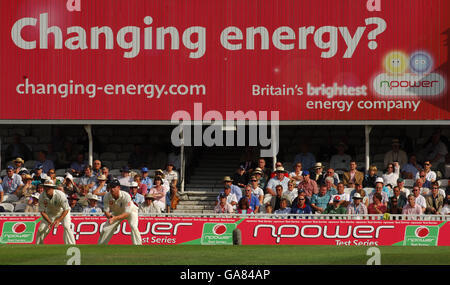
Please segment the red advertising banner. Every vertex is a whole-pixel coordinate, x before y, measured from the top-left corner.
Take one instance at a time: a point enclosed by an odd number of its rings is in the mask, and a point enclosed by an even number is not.
[[[94,1],[38,0],[0,1],[0,67],[2,76],[0,80],[0,120],[171,120],[177,111],[184,111],[197,119],[209,111],[216,111],[226,119],[227,112],[242,112],[250,117],[262,111],[278,111],[281,121],[316,120],[450,120],[450,102],[448,83],[449,66],[450,0],[393,0],[387,1],[359,0],[293,0],[275,1],[253,0],[192,0],[188,1],[168,0],[98,0]],[[195,105],[200,114],[194,114]],[[80,6],[70,6],[77,1]]]
[[[443,221],[383,220],[334,220],[288,219],[222,218],[153,217],[139,217],[139,226],[143,245],[166,245],[185,244],[208,245],[233,245],[233,230],[241,230],[242,245],[254,245],[258,244],[271,245],[281,244],[290,245],[382,246],[450,246],[450,223]],[[37,230],[41,218],[35,217],[0,217],[0,226],[1,230],[0,243],[34,243]],[[77,244],[96,244],[106,218],[93,216],[83,217],[72,217],[72,226]],[[131,244],[130,229],[128,223],[123,222],[117,229],[109,244]],[[48,244],[63,244],[63,228],[60,226],[48,234],[44,242]]]

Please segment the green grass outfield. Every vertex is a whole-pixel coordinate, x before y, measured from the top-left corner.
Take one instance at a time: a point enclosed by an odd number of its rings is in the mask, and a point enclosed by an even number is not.
[[[368,247],[307,246],[197,246],[193,245],[175,246],[151,246],[111,245],[107,246],[89,245],[75,245],[81,251],[81,265],[237,265],[300,265],[304,264],[311,265],[365,265],[371,256],[366,255]],[[0,245],[0,265],[64,265],[70,257],[65,254],[70,246],[60,245]],[[381,252],[381,265],[450,265],[450,247],[378,247]]]

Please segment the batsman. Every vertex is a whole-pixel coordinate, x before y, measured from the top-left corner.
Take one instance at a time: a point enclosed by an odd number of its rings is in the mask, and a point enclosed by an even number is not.
[[[141,236],[138,227],[138,207],[133,202],[130,195],[126,192],[120,190],[120,183],[116,178],[107,184],[109,192],[105,194],[103,202],[104,206],[104,213],[107,219],[99,238],[98,244],[108,244],[116,229],[124,219],[128,220],[131,230],[131,237],[133,245],[141,245],[142,243]]]

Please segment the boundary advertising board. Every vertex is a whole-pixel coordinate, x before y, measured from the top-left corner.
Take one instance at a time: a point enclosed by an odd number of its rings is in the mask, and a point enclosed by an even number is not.
[[[379,8],[370,7],[370,1],[338,0],[285,0],[281,1],[239,0],[194,0],[188,1],[166,0],[115,0],[79,1],[82,5],[76,10],[67,9],[66,0],[16,0],[0,2],[0,71],[0,120],[48,120],[177,121],[173,114],[182,111],[188,113],[193,121],[196,106],[201,106],[202,116],[210,119],[213,111],[215,120],[225,119],[227,112],[242,112],[250,121],[262,112],[278,111],[280,121],[348,121],[435,120],[450,120],[449,71],[450,2],[446,0],[398,0],[382,1]]]
[[[146,217],[139,217],[139,224],[143,245],[233,245],[233,231],[238,228],[241,232],[242,245],[326,245],[349,246],[450,246],[450,222],[442,221],[386,220],[333,220],[230,218]],[[0,226],[1,232],[0,243],[15,244],[25,244],[34,243],[36,234],[41,218],[36,216],[23,216],[21,217],[0,217]],[[102,217],[90,216],[77,216],[72,218],[72,226],[77,244],[96,244],[106,219]],[[109,244],[131,244],[130,231],[127,222],[123,222],[117,229]],[[44,242],[48,244],[63,244],[63,227],[59,226],[47,236]]]

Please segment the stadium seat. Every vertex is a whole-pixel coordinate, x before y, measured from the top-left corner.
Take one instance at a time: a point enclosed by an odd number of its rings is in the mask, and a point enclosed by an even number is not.
[[[14,205],[10,203],[1,203],[0,206],[2,206],[6,212],[13,212],[14,210]]]
[[[121,161],[114,161],[113,164],[113,168],[116,169],[120,169],[125,166],[128,165],[128,162],[126,161],[119,160]]]
[[[123,153],[119,153],[117,156],[117,159],[120,160],[128,160],[130,156],[131,152],[121,152]]]
[[[64,178],[66,171],[66,169],[57,169],[55,172],[56,176],[63,176]]]
[[[24,163],[24,167],[30,170],[33,170],[35,166],[36,162],[35,160],[28,160]]]
[[[109,173],[113,176],[116,177],[120,176],[121,172],[120,173],[120,169],[111,169]]]
[[[112,161],[104,160],[102,162],[101,160],[102,166],[105,166],[109,168],[110,170],[113,166],[113,162]]]
[[[404,179],[404,187],[408,188],[412,188],[414,185],[414,179]]]
[[[438,183],[441,188],[444,188],[448,186],[449,184],[449,180],[447,179],[441,179],[437,181],[439,182]]]
[[[118,144],[110,144],[105,147],[105,151],[108,152],[118,153],[122,151],[122,146]]]
[[[14,208],[14,212],[24,212],[26,207],[26,203],[17,203]]]
[[[344,193],[349,194],[355,189],[353,188],[345,188],[344,191]]]
[[[116,153],[110,152],[105,152],[100,155],[100,160],[113,161],[117,160],[117,156]]]
[[[6,177],[6,169],[4,169],[0,172],[0,176],[3,178],[5,175]]]
[[[366,192],[367,197],[368,196],[374,191],[374,188],[367,187],[365,188],[362,189]]]

